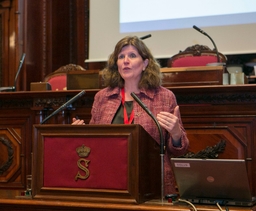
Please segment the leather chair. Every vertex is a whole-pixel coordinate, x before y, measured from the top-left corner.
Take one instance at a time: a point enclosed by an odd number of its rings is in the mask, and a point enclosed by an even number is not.
[[[216,50],[211,50],[208,46],[202,45],[197,45],[199,44],[195,45],[194,45],[187,48],[183,51],[181,51],[177,54],[171,57],[168,61],[167,66],[170,67],[182,67],[201,66],[205,66],[210,63],[214,63],[218,62]],[[219,52],[219,56],[220,60],[219,62],[224,63],[228,62],[226,56]]]
[[[73,64],[69,64],[64,66],[63,66],[58,69],[52,73],[48,74],[44,79],[44,82],[48,82],[51,86],[51,90],[67,90],[67,73],[73,71],[85,71],[85,69],[81,66]]]

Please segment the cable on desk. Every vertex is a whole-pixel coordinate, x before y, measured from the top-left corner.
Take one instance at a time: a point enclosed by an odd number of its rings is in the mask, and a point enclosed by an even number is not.
[[[181,202],[184,202],[190,205],[190,207],[191,205],[194,210],[195,211],[197,211],[197,208],[190,202],[186,200],[181,199],[177,199]]]
[[[220,211],[224,211],[221,207],[217,201],[216,204]],[[225,211],[229,211],[229,208],[224,204],[222,205],[225,205]]]
[[[225,210],[222,210],[221,205],[220,207],[219,203],[216,203],[216,204],[220,211],[223,211]]]

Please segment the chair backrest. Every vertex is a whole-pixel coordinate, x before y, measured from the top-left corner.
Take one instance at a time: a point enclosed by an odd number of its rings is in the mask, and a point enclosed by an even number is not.
[[[54,90],[67,90],[67,73],[73,71],[78,71],[85,70],[84,68],[78,65],[73,64],[69,64],[64,66],[63,66],[58,69],[52,73],[49,74],[45,77],[44,82],[47,82],[51,85],[51,89]]]
[[[215,50],[211,50],[208,46],[202,45],[197,45],[191,46],[187,48],[179,53],[171,57],[168,61],[167,67],[181,67],[200,66],[205,66],[210,63],[215,63],[218,61],[217,56],[217,54]],[[226,56],[219,52],[219,56],[221,64],[222,63],[226,63],[228,61],[227,60]]]

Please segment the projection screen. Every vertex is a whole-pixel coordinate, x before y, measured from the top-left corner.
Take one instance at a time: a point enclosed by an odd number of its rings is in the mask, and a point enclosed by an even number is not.
[[[219,52],[227,55],[238,54],[256,53],[256,1],[248,0],[196,0],[192,1],[188,0],[117,0],[90,0],[89,51],[89,58],[84,61],[89,62],[106,61],[113,50],[116,43],[122,38],[128,35],[135,35],[140,37],[148,34],[152,34],[150,38],[144,40],[156,58],[168,58],[189,46],[197,44],[206,45],[211,48],[214,47],[210,39],[192,28],[195,25],[204,31],[214,40]]]

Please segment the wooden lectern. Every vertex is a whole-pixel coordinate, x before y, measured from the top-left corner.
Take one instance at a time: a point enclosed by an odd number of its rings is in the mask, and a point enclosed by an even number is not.
[[[95,202],[132,203],[139,204],[152,199],[160,199],[161,187],[161,178],[160,151],[159,146],[151,136],[139,125],[65,125],[49,124],[47,125],[34,125],[32,177],[32,198],[37,199],[66,200],[77,200]]]

